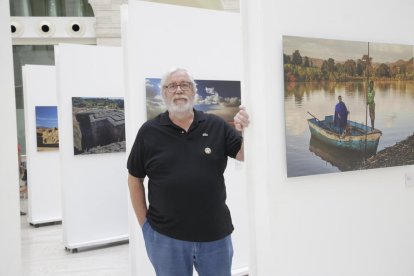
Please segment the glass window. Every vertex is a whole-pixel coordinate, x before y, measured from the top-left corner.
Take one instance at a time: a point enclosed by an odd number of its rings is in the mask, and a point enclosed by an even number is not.
[[[18,136],[18,140],[21,147],[21,154],[26,155],[25,140],[24,111],[22,76],[22,66],[26,64],[43,65],[55,65],[54,54],[54,45],[14,45],[13,48],[15,87],[16,109],[17,118]],[[69,17],[93,17],[94,15],[92,7],[87,0],[9,0],[10,6],[10,16],[27,16],[34,17],[38,16]]]
[[[93,10],[91,6],[88,2],[88,0],[26,0],[10,0],[10,12],[11,16],[52,16],[87,17],[93,17],[94,15]]]
[[[16,107],[17,123],[18,131],[17,135],[18,137],[18,141],[21,147],[21,154],[26,155],[25,138],[24,111],[23,93],[22,70],[22,66],[27,64],[38,65],[55,65],[54,50],[54,45],[14,45],[13,48],[14,70],[15,86]]]

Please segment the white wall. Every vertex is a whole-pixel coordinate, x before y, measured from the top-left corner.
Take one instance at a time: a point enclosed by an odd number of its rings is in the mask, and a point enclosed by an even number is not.
[[[59,150],[37,152],[36,118],[35,111],[36,106],[58,106],[56,86],[56,71],[54,66],[25,65],[23,68],[23,82],[26,137],[27,183],[29,183],[28,188],[28,214],[27,218],[29,223],[36,224],[56,221],[60,221],[62,217],[60,173],[60,165]]]
[[[244,0],[241,7],[243,20],[245,74],[243,80],[248,91],[255,91],[254,97],[248,98],[246,104],[251,113],[252,124],[246,135],[246,150],[249,179],[258,179],[251,191],[249,208],[254,215],[251,222],[255,224],[251,259],[253,264],[249,275],[318,276],[385,276],[394,275],[405,276],[414,275],[414,189],[405,187],[404,173],[414,171],[413,167],[399,167],[293,178],[288,180],[286,176],[283,68],[282,35],[289,35],[361,41],[385,42],[414,45],[413,17],[414,3],[408,0],[329,1],[325,0],[305,1],[294,0],[288,1]]]
[[[119,241],[128,239],[127,179],[125,158],[125,152],[83,155],[74,155],[72,108],[72,97],[124,97],[122,55],[121,47],[111,47],[62,44],[55,48],[58,92],[58,115],[60,142],[60,160],[62,192],[62,208],[64,243],[70,249]]]
[[[226,80],[241,80],[241,23],[239,14],[150,3],[142,1],[129,1],[127,29],[123,26],[124,59],[126,68],[127,82],[126,107],[127,123],[127,153],[131,148],[139,127],[146,121],[145,92],[145,77],[160,77],[169,69],[175,67],[188,68],[194,75],[195,79]],[[243,166],[230,159],[225,174],[228,198],[227,202],[231,211],[235,230],[232,236],[235,253],[233,261],[234,276],[241,271],[247,271],[249,250],[248,241],[247,207],[246,203],[248,199],[246,195]],[[149,263],[142,237],[140,228],[132,211],[130,215],[131,229],[130,247],[131,251],[131,275],[153,275],[154,271]]]
[[[16,112],[14,85],[12,48],[10,30],[9,1],[0,1],[0,90],[2,107],[0,109],[0,118],[2,118],[2,129],[0,141],[0,219],[1,223],[0,236],[0,243],[2,250],[0,250],[0,275],[20,275],[21,254],[20,243],[19,193],[18,166]]]

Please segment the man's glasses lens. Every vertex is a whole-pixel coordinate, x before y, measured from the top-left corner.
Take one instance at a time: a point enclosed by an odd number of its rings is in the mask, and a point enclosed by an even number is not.
[[[190,90],[191,86],[192,85],[188,82],[183,82],[179,84],[173,83],[172,83],[166,86],[167,87],[169,92],[171,92],[171,93],[176,91],[178,87],[178,86],[182,89],[180,90],[186,91]]]

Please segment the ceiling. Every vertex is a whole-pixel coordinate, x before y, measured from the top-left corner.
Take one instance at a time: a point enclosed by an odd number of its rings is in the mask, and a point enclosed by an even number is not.
[[[146,0],[144,1],[162,3],[168,4],[194,7],[210,9],[218,10],[239,11],[239,0]]]

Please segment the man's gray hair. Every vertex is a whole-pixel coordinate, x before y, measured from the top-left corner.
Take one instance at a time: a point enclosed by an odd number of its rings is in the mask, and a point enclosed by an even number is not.
[[[160,82],[161,88],[161,92],[163,99],[164,97],[164,87],[166,84],[167,79],[169,79],[171,75],[177,72],[182,71],[186,73],[189,78],[193,88],[195,94],[196,92],[197,94],[197,85],[193,77],[190,72],[186,69],[182,68],[172,68],[162,76],[161,83]]]

